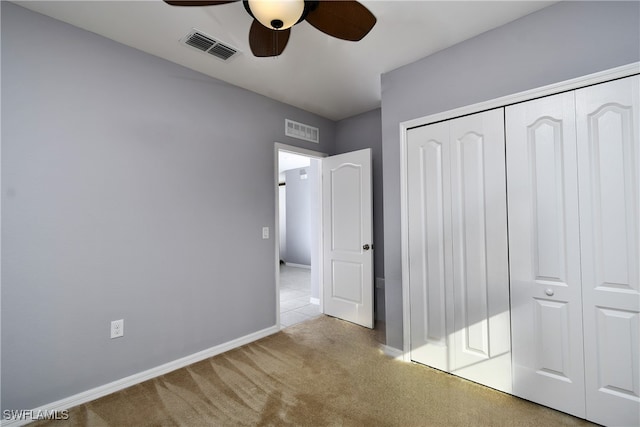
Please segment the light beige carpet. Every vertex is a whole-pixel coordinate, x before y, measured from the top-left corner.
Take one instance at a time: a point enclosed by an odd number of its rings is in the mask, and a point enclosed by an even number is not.
[[[393,360],[382,354],[375,339],[375,332],[343,321],[325,316],[288,328],[274,335],[72,409],[68,421],[40,422],[36,426],[58,425],[71,426],[149,426],[534,426],[589,425],[586,421],[549,409],[424,366]]]

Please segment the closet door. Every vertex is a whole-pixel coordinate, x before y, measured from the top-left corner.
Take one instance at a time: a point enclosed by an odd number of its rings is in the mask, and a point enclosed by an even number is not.
[[[640,368],[639,364],[640,294],[639,270],[640,214],[640,148],[639,139],[640,95],[639,76],[624,79],[590,87],[576,91],[579,174],[580,190],[580,226],[582,249],[582,267],[587,418],[605,425],[640,425]]]
[[[449,123],[441,123],[408,130],[407,134],[408,222],[410,269],[410,284],[411,359],[445,371],[449,370],[448,356],[449,330],[452,324],[452,316],[451,298],[447,289],[452,287],[451,248],[449,157]]]
[[[409,268],[411,339],[411,359],[416,361],[507,392],[511,390],[509,302],[508,293],[503,110],[499,109],[458,119],[413,129],[408,132],[407,152],[408,164],[408,204]]]
[[[574,94],[570,92],[510,106],[506,110],[507,166],[513,366],[513,393],[517,396],[585,418],[583,346],[578,198]]]
[[[450,157],[453,264],[453,289],[454,321],[450,343],[450,372],[463,377],[506,392],[511,392],[511,356],[506,204],[504,125],[504,110],[501,108],[452,120],[450,124]]]

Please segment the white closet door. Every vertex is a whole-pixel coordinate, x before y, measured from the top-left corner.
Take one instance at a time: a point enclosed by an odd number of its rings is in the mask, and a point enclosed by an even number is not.
[[[579,226],[574,94],[570,92],[506,107],[507,168],[512,329],[513,375],[513,393],[517,396],[585,418]]]
[[[507,246],[503,110],[499,109],[466,117],[408,130],[407,157],[410,312],[411,328],[411,359],[507,392],[511,391],[510,328]]]
[[[452,120],[450,124],[450,151],[453,263],[453,288],[454,320],[450,343],[450,372],[463,377],[506,392],[511,392],[512,387],[507,239],[504,126],[504,110],[501,108]]]
[[[447,293],[447,289],[452,287],[451,257],[449,156],[449,123],[440,123],[409,130],[407,134],[408,182],[408,225],[410,268],[410,284],[411,359],[445,371],[449,370],[448,356],[449,331],[447,325],[452,325],[452,315],[451,300]]]
[[[640,425],[640,395],[639,332],[640,326],[639,239],[640,191],[639,96],[640,92],[639,77],[635,76],[576,91],[580,200],[580,220],[582,255],[582,266],[587,418],[605,425]]]

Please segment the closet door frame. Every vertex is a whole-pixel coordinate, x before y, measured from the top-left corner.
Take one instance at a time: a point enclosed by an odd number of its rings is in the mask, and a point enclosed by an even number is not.
[[[408,187],[407,168],[408,164],[407,147],[407,133],[409,129],[484,111],[507,106],[545,96],[551,95],[633,75],[640,74],[640,61],[630,64],[577,78],[529,90],[483,102],[439,113],[402,122],[399,126],[400,133],[401,179],[401,249],[402,271],[403,323],[403,358],[406,362],[411,360],[411,327],[410,322],[409,257],[408,206]]]

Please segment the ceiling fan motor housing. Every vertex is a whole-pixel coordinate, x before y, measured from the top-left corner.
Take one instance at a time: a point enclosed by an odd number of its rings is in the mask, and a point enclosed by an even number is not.
[[[249,0],[243,0],[243,5],[250,16],[257,20],[263,25],[268,28],[276,30],[283,30],[297,24],[305,19],[308,13],[316,8],[319,2],[318,0],[301,0],[297,1],[285,0],[286,1],[278,0],[269,1],[265,0],[255,0],[252,2]],[[260,9],[268,10],[270,2],[276,9],[278,6],[287,5],[287,9],[296,8],[300,3],[304,3],[301,11],[296,10],[296,15],[299,13],[298,19],[290,25],[285,26],[285,17],[281,17],[277,15],[270,17],[266,17],[270,14],[264,14],[263,11],[259,10],[252,11],[251,4],[254,4],[254,8],[259,4],[266,7]]]

